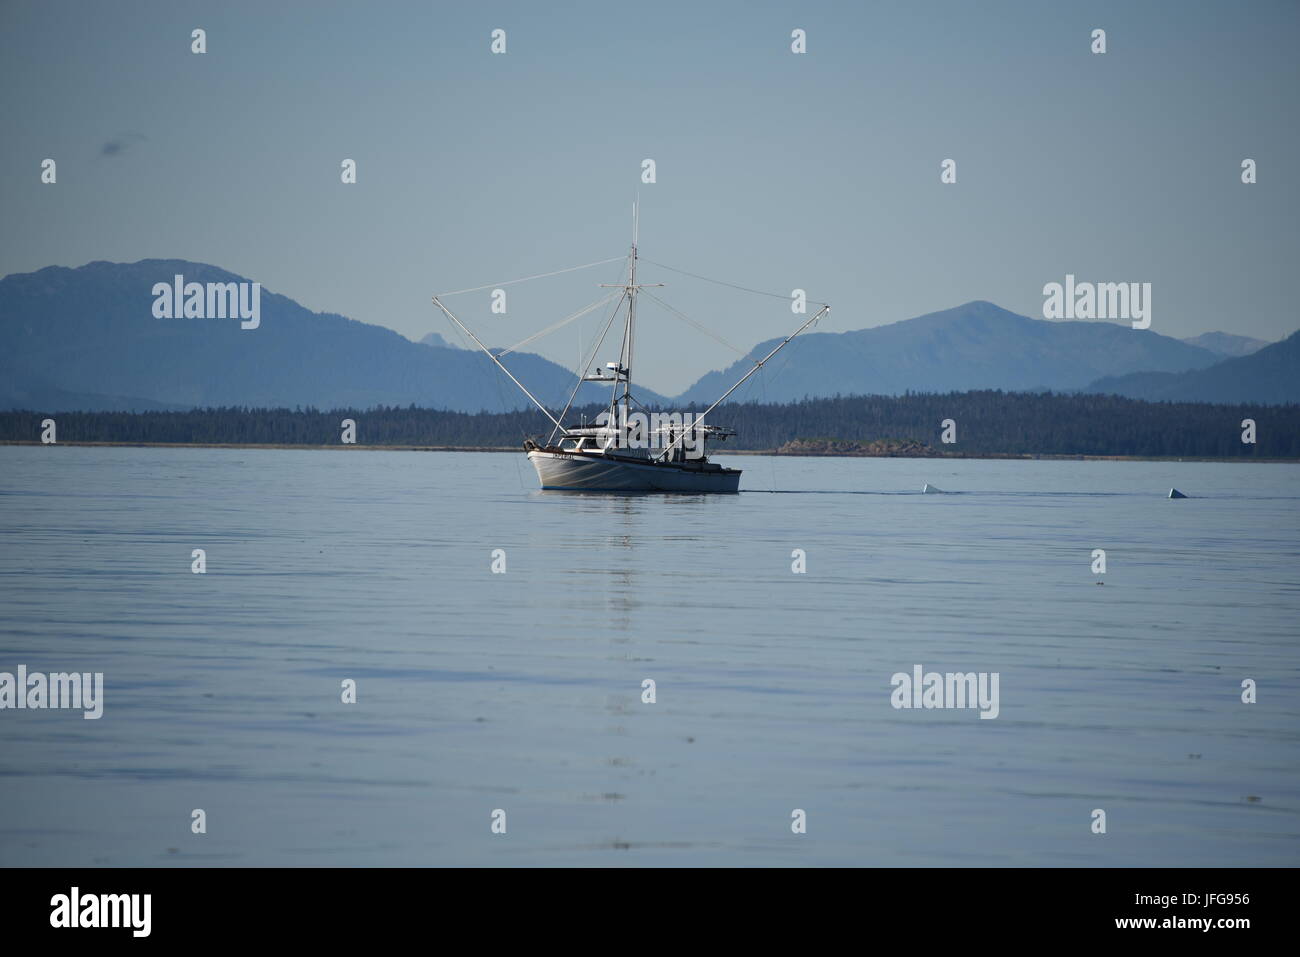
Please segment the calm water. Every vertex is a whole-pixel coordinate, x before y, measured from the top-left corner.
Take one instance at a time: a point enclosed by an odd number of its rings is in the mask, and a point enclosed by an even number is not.
[[[717,865],[1300,865],[1300,468],[1294,465],[723,458],[747,471],[738,497],[670,498],[541,493],[523,455],[396,452],[1,447],[0,461],[0,671],[104,671],[106,706],[99,722],[72,711],[0,711],[0,864]],[[1000,717],[982,721],[974,710],[894,710],[889,678],[919,663],[927,670],[1000,673]],[[1104,587],[1090,569],[1094,547],[1108,552]],[[207,834],[190,834],[191,809],[207,811]],[[1240,702],[1242,679],[1258,681],[1258,704]],[[191,549],[207,550],[207,574],[191,574]],[[1090,833],[1092,809],[1107,811],[1107,834]],[[791,833],[792,809],[807,811],[807,834]],[[340,703],[345,678],[357,681],[357,704]],[[507,834],[491,834],[491,813],[506,811]],[[657,703],[641,703],[644,678],[657,682]],[[793,549],[805,550],[807,573],[791,573]],[[491,573],[492,550],[505,550],[506,574]],[[919,495],[926,481],[957,494]],[[1167,501],[1170,485],[1195,497]]]

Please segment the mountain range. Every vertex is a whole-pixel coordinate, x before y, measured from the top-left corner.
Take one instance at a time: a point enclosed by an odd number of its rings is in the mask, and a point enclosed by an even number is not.
[[[129,264],[94,262],[78,268],[52,267],[0,279],[0,407],[60,411],[176,409],[209,406],[352,408],[405,404],[467,412],[521,409],[528,402],[480,352],[459,347],[436,332],[415,343],[392,330],[328,313],[313,313],[289,298],[262,290],[260,326],[242,330],[238,319],[154,318],[152,287],[179,274],[188,282],[223,283],[247,281],[215,266],[178,260],[145,260]],[[1215,331],[1185,341],[1111,322],[1051,321],[1020,316],[983,300],[874,328],[838,333],[806,332],[733,396],[733,400],[791,401],[822,396],[980,390],[1112,392],[1137,398],[1269,403],[1300,402],[1300,341],[1294,335],[1278,344]],[[573,388],[574,372],[536,354],[514,353],[507,364],[520,381],[551,407],[563,406]],[[673,400],[637,386],[636,395],[649,405],[710,403],[754,364],[745,358],[727,369],[708,373]],[[606,400],[609,388],[589,383],[578,392],[578,405]],[[761,357],[781,340],[758,343],[749,354]]]
[[[129,264],[94,262],[78,268],[52,267],[0,279],[0,408],[37,408],[49,411],[178,409],[205,406],[360,408],[409,404],[469,412],[511,410],[529,404],[481,352],[413,342],[392,330],[332,314],[311,312],[289,298],[262,290],[259,327],[245,330],[237,319],[154,318],[152,286],[181,274],[186,282],[223,283],[248,281],[214,266],[178,260],[144,260]],[[574,385],[575,373],[538,355],[520,352],[510,358],[511,371],[550,407],[563,407]],[[609,388],[588,383],[578,392],[578,404],[602,401]],[[647,390],[639,390],[649,403],[667,400]]]
[[[1207,368],[1176,373],[1160,372],[1142,372],[1102,379],[1092,384],[1088,391],[1155,401],[1197,401],[1223,404],[1244,403],[1282,404],[1300,402],[1300,331],[1279,342],[1242,356],[1227,359]]]
[[[1013,391],[1082,391],[1098,378],[1142,371],[1178,372],[1210,366],[1221,358],[1209,350],[1152,332],[1108,322],[1049,321],[1021,316],[985,301],[974,301],[954,308],[882,326],[842,333],[807,333],[792,342],[777,359],[762,387],[749,387],[746,397],[777,402],[834,394],[891,394],[999,389]],[[743,359],[727,369],[704,376],[682,396],[687,401],[706,402],[715,397],[752,365]],[[775,339],[758,344],[750,354],[764,355],[781,340]]]

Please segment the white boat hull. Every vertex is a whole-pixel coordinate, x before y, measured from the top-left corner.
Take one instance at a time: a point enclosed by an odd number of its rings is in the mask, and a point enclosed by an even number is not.
[[[630,461],[605,455],[586,455],[534,450],[527,453],[537,472],[543,489],[556,490],[639,492],[714,493],[729,494],[738,492],[740,470],[719,468],[701,469],[671,464],[656,464]]]

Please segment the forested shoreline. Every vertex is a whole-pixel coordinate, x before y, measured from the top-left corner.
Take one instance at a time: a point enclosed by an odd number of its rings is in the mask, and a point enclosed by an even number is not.
[[[1067,455],[1234,458],[1300,458],[1300,405],[1266,406],[1150,402],[1103,395],[982,391],[965,393],[835,397],[784,404],[749,403],[721,406],[706,421],[733,428],[739,433],[718,450],[781,450],[785,454],[876,454]],[[327,446],[344,444],[344,419],[355,421],[355,443],[364,446],[466,447],[520,447],[525,438],[549,435],[551,424],[536,410],[501,413],[463,413],[406,406],[353,410],[217,408],[180,411],[118,412],[0,411],[0,442],[41,442],[45,419],[55,421],[55,441],[103,443]],[[565,422],[592,421],[603,407],[593,406],[571,411]],[[1243,420],[1253,420],[1255,443],[1243,442]],[[943,442],[945,430],[955,441]],[[677,411],[704,411],[697,406]]]

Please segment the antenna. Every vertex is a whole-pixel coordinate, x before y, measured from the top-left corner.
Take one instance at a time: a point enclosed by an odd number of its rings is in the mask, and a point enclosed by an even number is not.
[[[633,246],[635,247],[638,241],[639,221],[639,189],[633,203]]]

